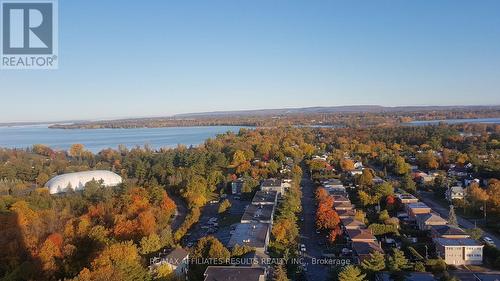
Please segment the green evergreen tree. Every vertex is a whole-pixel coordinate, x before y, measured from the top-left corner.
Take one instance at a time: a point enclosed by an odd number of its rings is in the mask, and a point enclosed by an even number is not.
[[[359,268],[355,266],[351,265],[347,265],[339,274],[338,279],[340,281],[364,281],[367,274],[363,274]]]
[[[455,213],[454,206],[452,205],[450,205],[450,208],[448,216],[448,223],[453,226],[458,226],[458,224],[457,217]]]
[[[424,266],[423,262],[416,262],[414,266],[414,270],[417,272],[424,272],[426,271],[425,264]]]
[[[274,269],[273,278],[272,280],[275,281],[289,281],[286,271],[283,265],[276,265]]]
[[[394,272],[403,270],[408,269],[409,265],[409,263],[404,254],[404,252],[398,249],[394,249],[393,252],[392,256],[389,256],[387,262],[388,267],[391,272]]]
[[[385,258],[383,254],[377,251],[376,251],[372,253],[371,253],[369,259],[365,259],[361,264],[362,269],[363,269],[369,272],[376,272],[384,270],[386,266],[385,263]]]
[[[403,176],[401,184],[402,188],[408,192],[413,193],[413,194],[416,193],[416,185],[409,173],[408,173]]]

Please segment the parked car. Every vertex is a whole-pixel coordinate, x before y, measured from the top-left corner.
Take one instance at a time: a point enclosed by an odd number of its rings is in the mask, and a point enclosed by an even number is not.
[[[482,239],[485,243],[491,246],[495,247],[495,243],[490,237],[486,236],[485,235]]]
[[[300,251],[305,252],[306,252],[306,246],[304,244],[300,244]]]

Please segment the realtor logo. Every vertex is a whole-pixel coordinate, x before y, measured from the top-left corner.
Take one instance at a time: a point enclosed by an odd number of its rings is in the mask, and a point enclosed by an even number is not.
[[[57,4],[56,0],[33,1],[5,0],[0,2],[1,6],[2,23],[1,32],[1,69],[56,69],[58,65],[57,30]]]

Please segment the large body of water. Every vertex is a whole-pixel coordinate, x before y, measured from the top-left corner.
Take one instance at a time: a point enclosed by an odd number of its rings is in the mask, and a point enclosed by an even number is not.
[[[130,148],[147,144],[153,148],[170,147],[174,147],[179,144],[183,144],[188,146],[201,144],[207,139],[229,131],[236,132],[245,127],[234,126],[181,127],[155,128],[119,129],[49,129],[47,125],[34,125],[30,126],[22,126],[0,127],[0,147],[15,148],[26,148],[36,144],[43,144],[49,146],[54,149],[68,149],[72,144],[79,143],[83,144],[89,150],[95,153],[107,148],[116,148],[121,144]]]
[[[479,118],[475,119],[454,119],[440,120],[418,121],[414,121],[406,123],[406,124],[411,125],[421,126],[430,125],[437,125],[441,123],[450,124],[454,124],[473,123],[496,124],[500,124],[500,118]]]
[[[201,144],[207,139],[229,131],[236,132],[245,127],[237,126],[222,126],[188,127],[150,128],[122,129],[49,129],[47,125],[31,125],[24,126],[0,127],[0,147],[15,148],[26,148],[36,144],[43,144],[49,146],[54,149],[68,149],[72,144],[79,143],[84,144],[87,149],[95,153],[107,148],[116,148],[121,144],[129,148],[140,146],[148,145],[155,149],[163,147],[174,147],[179,144],[183,144],[188,146]],[[479,123],[500,124],[500,118],[483,118],[481,119],[458,119],[423,121],[414,121],[405,124],[414,126],[435,125],[442,123],[452,124],[467,123]],[[337,126],[330,126],[334,128]]]

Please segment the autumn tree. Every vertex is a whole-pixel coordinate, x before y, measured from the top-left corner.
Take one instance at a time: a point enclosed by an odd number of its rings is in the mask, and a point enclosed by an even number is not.
[[[219,204],[218,211],[219,214],[222,214],[226,212],[231,208],[231,204],[229,200],[227,199],[224,200]]]
[[[329,234],[328,235],[328,241],[333,244],[336,240],[338,236],[340,236],[342,232],[340,227],[337,224],[337,226],[330,230]]]
[[[355,169],[354,166],[354,162],[350,159],[344,158],[340,160],[340,166],[343,172],[344,171],[351,171]]]
[[[91,270],[84,268],[80,273],[77,280],[109,280],[114,281],[123,280],[128,281],[145,280],[149,280],[151,279],[147,271],[141,264],[137,248],[131,241],[111,245],[104,250],[97,258],[92,261]]]
[[[70,146],[69,153],[70,156],[76,158],[81,158],[85,151],[85,148],[83,144],[74,144]]]
[[[364,187],[371,186],[373,185],[373,181],[374,175],[372,170],[370,169],[364,169],[358,179],[358,182],[360,186]]]
[[[395,160],[394,161],[394,173],[401,176],[402,175],[409,173],[410,169],[410,165],[407,163],[406,162],[404,158],[400,156],[396,156]]]
[[[155,233],[153,233],[148,236],[144,236],[140,241],[140,248],[139,252],[143,255],[145,255],[153,253],[159,250],[161,250],[160,249],[162,245],[161,244],[160,237]]]
[[[317,211],[316,216],[316,225],[318,229],[333,229],[340,223],[340,219],[336,211],[334,211],[331,207],[327,207],[327,205],[324,205],[320,204]]]
[[[293,220],[286,218],[280,218],[274,222],[272,229],[272,233],[278,243],[288,246],[295,242],[295,237],[297,237],[299,230],[297,224]]]
[[[321,202],[325,200],[329,195],[325,188],[317,188],[315,192],[315,197],[318,202]]]
[[[208,258],[221,261],[222,263],[230,258],[231,254],[218,239],[212,236],[207,236],[200,239],[191,250],[191,258]],[[189,280],[198,280],[199,276],[202,276],[206,268],[210,264],[196,264],[190,267],[189,276]],[[221,264],[219,261],[217,265]]]

